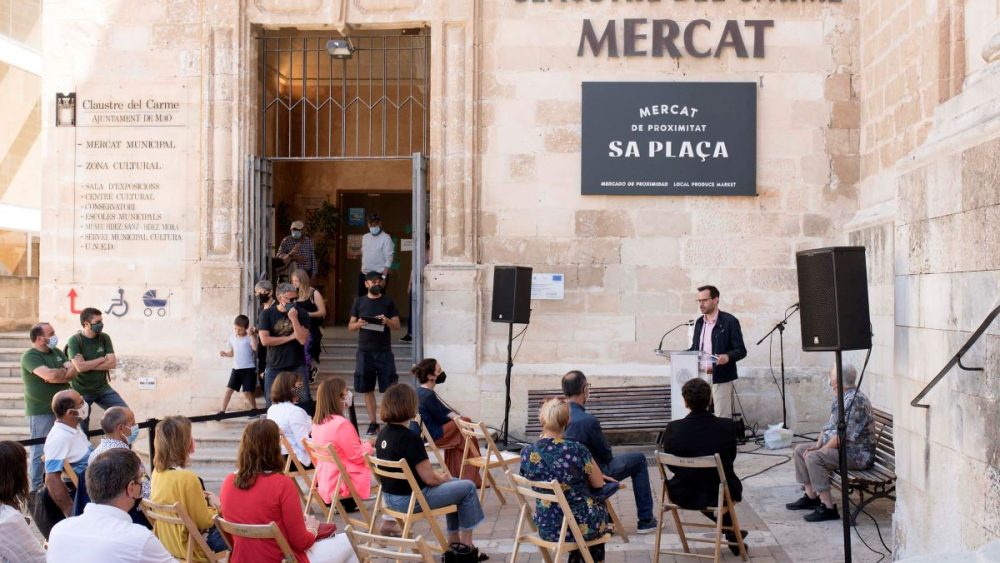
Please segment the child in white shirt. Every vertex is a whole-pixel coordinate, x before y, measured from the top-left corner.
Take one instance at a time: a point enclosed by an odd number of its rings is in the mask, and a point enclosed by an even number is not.
[[[234,334],[228,338],[226,349],[220,350],[220,357],[233,357],[233,365],[223,400],[221,413],[225,413],[234,392],[242,390],[244,396],[252,409],[256,409],[255,393],[257,385],[256,366],[255,360],[256,358],[257,340],[254,334],[255,330],[250,324],[248,316],[240,314],[234,320]]]

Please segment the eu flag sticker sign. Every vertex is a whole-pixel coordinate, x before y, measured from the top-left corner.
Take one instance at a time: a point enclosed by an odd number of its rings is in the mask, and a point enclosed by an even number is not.
[[[532,273],[531,296],[531,300],[560,300],[564,299],[564,275],[560,273]]]
[[[582,107],[581,194],[589,195],[756,195],[756,82],[715,83],[697,82],[583,82]]]

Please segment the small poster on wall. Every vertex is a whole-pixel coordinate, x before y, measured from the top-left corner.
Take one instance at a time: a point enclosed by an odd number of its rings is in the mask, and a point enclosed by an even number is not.
[[[365,216],[365,208],[349,208],[348,213],[348,225],[354,227],[363,227],[366,225]]]
[[[349,234],[347,237],[347,259],[359,259],[362,255],[362,234]]]

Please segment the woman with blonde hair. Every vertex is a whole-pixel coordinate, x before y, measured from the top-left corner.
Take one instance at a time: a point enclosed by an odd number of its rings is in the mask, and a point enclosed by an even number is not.
[[[238,450],[236,472],[227,476],[222,486],[223,518],[233,524],[264,525],[275,522],[300,563],[340,563],[357,561],[346,535],[331,536],[336,527],[318,523],[312,515],[304,518],[296,487],[290,478],[284,474],[278,426],[272,420],[260,419],[252,422],[244,429]],[[230,563],[278,562],[283,560],[279,546],[272,540],[232,537],[233,550],[229,559]]]
[[[297,301],[298,308],[308,312],[310,336],[305,346],[305,359],[310,375],[310,382],[314,381],[317,370],[321,351],[322,333],[321,327],[326,315],[325,301],[321,293],[310,285],[311,281],[307,272],[301,268],[295,270],[291,276],[291,282],[298,292]]]
[[[561,399],[551,399],[543,404],[538,415],[543,429],[541,438],[534,444],[521,450],[520,474],[531,481],[557,481],[561,484],[571,510],[586,540],[598,538],[608,530],[608,513],[604,502],[593,495],[590,490],[602,488],[606,480],[613,481],[603,475],[586,446],[574,441],[564,439],[563,435],[570,420],[570,406]],[[541,538],[548,541],[558,541],[563,517],[562,510],[555,504],[536,502],[535,521]],[[603,544],[589,548],[594,561],[604,561]],[[571,552],[570,561],[580,558],[579,552]]]
[[[199,530],[205,533],[208,545],[215,552],[227,551],[226,546],[213,521],[221,505],[217,496],[205,490],[202,480],[192,471],[186,468],[195,449],[190,420],[182,416],[169,416],[157,424],[155,429],[153,466],[150,499],[154,503],[170,505],[176,503],[181,504]],[[173,556],[180,558],[186,557],[189,538],[187,530],[183,526],[158,522],[154,522],[154,533]],[[203,555],[196,551],[202,559]]]

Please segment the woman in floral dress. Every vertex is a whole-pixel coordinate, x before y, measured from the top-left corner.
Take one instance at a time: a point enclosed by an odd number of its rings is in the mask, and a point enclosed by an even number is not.
[[[570,417],[569,405],[560,399],[552,399],[541,406],[539,418],[543,428],[542,437],[533,445],[522,450],[520,472],[523,477],[533,481],[549,481],[554,479],[561,484],[571,510],[586,540],[596,539],[610,530],[606,505],[592,496],[590,488],[598,489],[604,486],[605,478],[586,447],[580,443],[562,438]],[[563,517],[562,510],[555,504],[536,501],[535,521],[541,538],[548,541],[558,541]],[[603,544],[589,548],[594,561],[604,561]],[[578,552],[571,552],[571,561],[579,557]]]

